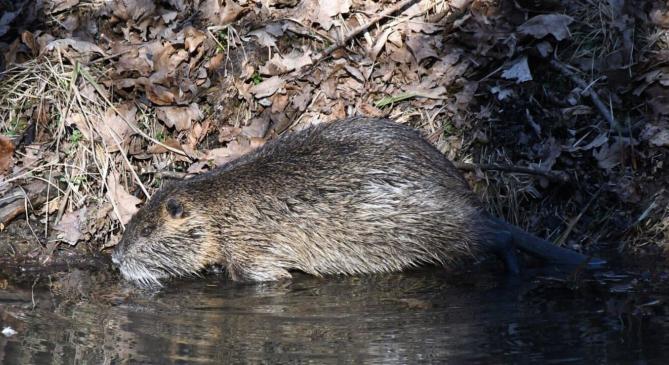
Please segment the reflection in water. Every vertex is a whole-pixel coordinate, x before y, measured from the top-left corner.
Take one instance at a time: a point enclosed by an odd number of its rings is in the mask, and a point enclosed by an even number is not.
[[[610,313],[606,301],[561,293],[550,298],[527,291],[532,280],[510,280],[478,275],[474,278],[455,279],[436,269],[399,274],[323,279],[301,276],[288,283],[264,284],[238,284],[216,279],[176,283],[154,295],[136,294],[119,304],[110,304],[113,300],[91,294],[88,299],[70,303],[59,302],[46,291],[35,292],[36,306],[34,310],[30,291],[0,290],[0,324],[16,329],[19,333],[9,338],[0,337],[0,362],[20,364],[37,363],[123,364],[128,363],[367,363],[392,364],[448,362],[453,363],[489,363],[512,362],[526,363],[583,362],[587,363],[660,362],[669,348],[669,321],[667,315],[626,319]]]

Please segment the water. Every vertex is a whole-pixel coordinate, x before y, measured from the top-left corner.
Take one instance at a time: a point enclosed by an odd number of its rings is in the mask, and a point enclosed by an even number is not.
[[[454,277],[437,268],[406,273],[352,277],[315,278],[299,274],[292,282],[254,285],[233,283],[216,277],[175,283],[154,294],[133,291],[112,280],[69,296],[53,294],[46,288],[22,289],[5,284],[6,289],[0,289],[0,325],[11,327],[19,333],[10,337],[0,336],[0,362],[7,364],[151,364],[180,363],[211,364],[260,363],[311,364],[335,363],[406,364],[426,363],[475,364],[515,363],[524,364],[666,364],[669,358],[669,313],[663,297],[629,292],[616,293],[625,283],[599,285],[597,280],[572,290],[560,281],[537,279],[537,274],[515,280],[499,274],[476,273]]]

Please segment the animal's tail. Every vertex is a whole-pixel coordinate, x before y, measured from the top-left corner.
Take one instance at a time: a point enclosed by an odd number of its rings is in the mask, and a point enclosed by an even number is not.
[[[515,246],[524,251],[532,255],[545,260],[551,263],[561,265],[580,265],[585,264],[589,268],[600,268],[607,264],[605,260],[593,257],[589,257],[578,252],[560,247],[527,232],[498,218],[488,217],[499,229],[505,230],[511,233]]]

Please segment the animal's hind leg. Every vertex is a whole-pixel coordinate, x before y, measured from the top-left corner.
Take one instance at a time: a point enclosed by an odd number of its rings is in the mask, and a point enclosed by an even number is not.
[[[514,249],[513,236],[511,232],[504,230],[498,230],[492,237],[491,247],[493,251],[500,259],[504,261],[507,271],[513,274],[520,274],[520,269],[517,256]]]

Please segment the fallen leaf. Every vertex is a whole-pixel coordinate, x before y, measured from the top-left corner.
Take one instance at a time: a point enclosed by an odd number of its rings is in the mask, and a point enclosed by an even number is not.
[[[163,121],[166,126],[170,128],[174,128],[178,131],[186,130],[191,128],[193,122],[200,121],[203,115],[199,108],[198,104],[192,103],[187,107],[161,107],[157,108],[156,115],[159,120]]]
[[[247,34],[255,37],[257,42],[262,46],[272,48],[277,48],[276,42],[276,38],[264,29],[259,29],[251,31]]]
[[[641,134],[641,138],[648,141],[649,144],[660,147],[669,147],[669,128],[663,128],[649,124],[647,124]]]
[[[185,37],[184,44],[185,48],[187,49],[189,53],[193,53],[199,46],[203,44],[204,40],[207,38],[205,33],[190,26],[184,30],[184,39]]]
[[[434,37],[426,35],[420,34],[414,34],[407,39],[406,42],[407,47],[410,49],[417,63],[420,63],[424,60],[432,58],[439,58],[439,55],[434,47],[433,42]]]
[[[344,103],[340,100],[335,103],[335,104],[332,108],[332,110],[330,114],[330,118],[333,120],[338,120],[342,119],[346,117],[346,109]]]
[[[259,69],[260,73],[264,75],[273,75],[271,76],[280,75],[292,71],[313,63],[310,52],[306,52],[302,53],[294,49],[290,54],[283,56],[276,54]]]
[[[210,22],[214,25],[226,25],[236,20],[242,13],[244,9],[234,1],[230,0],[225,0],[225,6],[221,8],[220,0],[205,0],[200,7],[200,12],[205,15]]]
[[[351,4],[351,0],[319,0],[318,13],[316,17],[315,22],[320,24],[325,30],[329,30],[334,23],[332,19],[333,18],[340,14],[347,14],[350,10]]]
[[[433,80],[425,79],[419,84],[415,85],[410,85],[404,88],[407,94],[411,94],[411,97],[422,97],[432,99],[441,99],[445,98],[446,88],[442,86],[436,86],[436,84]]]
[[[255,118],[254,117],[251,121],[249,125],[242,128],[241,134],[247,137],[252,138],[260,138],[264,137],[269,127],[270,121],[268,117],[265,117],[265,113],[259,117]]]
[[[652,110],[654,115],[658,116],[661,115],[669,115],[669,88],[654,84],[645,91],[647,103],[648,103]]]
[[[140,199],[128,193],[125,188],[120,182],[118,172],[114,171],[107,176],[107,198],[115,203],[113,205],[119,210],[114,212],[117,214],[117,218],[124,224],[127,224],[131,218],[138,210],[137,206],[141,201]]]
[[[85,206],[73,212],[68,212],[63,215],[59,223],[53,228],[60,233],[57,237],[71,245],[75,245],[83,236],[82,227],[85,222],[87,209]]]
[[[358,81],[361,83],[363,83],[366,81],[364,76],[359,70],[359,69],[348,64],[345,64],[344,67],[346,71]]]
[[[229,142],[235,139],[241,132],[241,128],[229,126],[228,125],[224,125],[219,128],[218,133],[218,141],[221,142]]]
[[[271,111],[273,113],[278,113],[283,112],[288,104],[289,100],[289,96],[287,94],[283,94],[275,93],[271,98],[272,102]]]
[[[375,41],[372,47],[368,49],[367,55],[372,61],[376,61],[376,59],[388,40],[389,36],[394,30],[392,28],[388,28],[380,34]]]
[[[175,93],[172,89],[165,87],[161,85],[153,84],[146,84],[145,89],[147,98],[152,102],[157,105],[170,105],[174,103],[176,99]]]
[[[69,9],[78,4],[79,4],[79,0],[51,0],[49,6],[51,14],[52,13],[56,13]]]
[[[169,150],[165,147],[163,145],[179,150],[183,149],[180,143],[175,139],[170,137],[166,139],[166,140],[162,142],[162,145],[156,144],[154,144],[150,146],[146,149],[146,152],[150,154],[156,154],[167,153]]]
[[[292,105],[301,112],[305,110],[312,99],[313,95],[312,93],[313,89],[309,84],[301,88],[301,92],[297,95],[293,97],[292,101]]]
[[[112,9],[114,15],[124,20],[132,20],[137,22],[154,13],[156,9],[156,3],[152,0],[116,0],[112,1],[109,1],[107,5]]]
[[[255,138],[250,141],[243,143],[236,141],[229,142],[226,147],[213,149],[206,152],[203,160],[209,161],[213,161],[215,166],[220,166],[237,158],[247,153],[264,144],[264,140]]]
[[[188,57],[188,52],[184,49],[175,49],[173,45],[168,42],[163,47],[155,56],[153,64],[154,73],[149,78],[150,82],[155,83],[159,83],[167,86],[171,84],[170,80],[175,74],[180,64],[186,61]]]
[[[139,47],[127,49],[114,49],[113,52],[118,53],[125,52],[119,58],[115,65],[114,73],[117,75],[129,74],[136,71],[141,76],[149,76],[153,70],[153,62],[154,54],[162,49],[162,43],[155,41],[157,42],[150,42]]]
[[[513,90],[509,88],[504,88],[497,86],[493,86],[490,90],[494,96],[495,95],[496,95],[498,100],[502,101],[506,99],[514,94]]]
[[[11,171],[13,163],[14,144],[8,137],[0,135],[0,175],[3,175]]]
[[[515,60],[514,60],[512,64],[502,72],[502,77],[509,80],[515,80],[517,84],[528,81],[533,80],[528,63],[527,56],[523,56]]]
[[[126,102],[115,107],[120,114],[118,114],[111,108],[106,111],[103,120],[101,121],[102,125],[96,125],[97,132],[99,133],[109,152],[114,152],[120,150],[118,145],[120,142],[121,147],[125,146],[133,132],[133,130],[128,123],[136,126],[136,117],[137,107],[131,102]]]
[[[75,49],[78,53],[97,53],[104,56],[105,52],[98,46],[90,42],[72,39],[59,39],[50,42],[46,45],[45,50],[50,51],[55,49],[64,50],[68,47]]]
[[[251,87],[249,92],[254,95],[258,99],[272,95],[281,89],[285,84],[285,80],[277,75],[272,77],[264,80],[260,83]]]
[[[544,15],[541,15],[531,18],[517,28],[519,33],[533,36],[535,38],[540,39],[550,34],[551,34],[559,41],[567,39],[570,35],[568,26],[573,22],[572,18],[566,15],[560,14],[548,14]]]
[[[629,139],[621,138],[617,138],[611,143],[605,143],[598,149],[593,149],[593,155],[596,159],[598,165],[601,169],[609,171],[614,167],[621,163],[624,154],[624,150],[628,148],[630,144]]]

